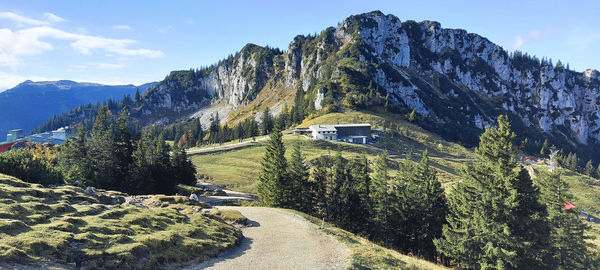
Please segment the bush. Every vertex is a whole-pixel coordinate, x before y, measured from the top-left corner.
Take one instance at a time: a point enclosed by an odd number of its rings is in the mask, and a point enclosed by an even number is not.
[[[25,149],[15,149],[4,153],[0,154],[0,173],[10,175],[31,183],[37,183],[45,185],[54,184],[58,184],[65,183],[59,171],[52,167],[42,158],[34,158],[32,153]]]

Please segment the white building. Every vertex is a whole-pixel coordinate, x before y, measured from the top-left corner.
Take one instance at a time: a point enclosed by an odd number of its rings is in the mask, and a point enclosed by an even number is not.
[[[309,130],[313,139],[317,139],[337,141],[341,141],[353,143],[366,144],[371,136],[371,124],[334,124],[332,125],[313,125],[309,127]]]

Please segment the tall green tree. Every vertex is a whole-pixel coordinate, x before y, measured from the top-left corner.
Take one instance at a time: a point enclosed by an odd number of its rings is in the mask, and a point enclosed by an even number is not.
[[[289,176],[287,172],[287,162],[285,156],[285,147],[282,141],[282,134],[277,125],[271,135],[267,143],[265,155],[262,161],[262,169],[259,178],[258,192],[260,201],[267,206],[286,207],[290,207],[291,186],[289,182]]]
[[[572,195],[566,182],[561,179],[560,174],[560,170],[556,169],[552,172],[546,171],[541,171],[536,179],[540,187],[542,194],[541,198],[548,208],[551,233],[551,254],[554,263],[557,269],[591,269],[589,260],[591,255],[587,249],[584,233],[588,226],[579,217],[575,209],[566,210],[563,207],[566,202],[572,199]]]
[[[114,146],[115,170],[115,176],[117,184],[116,188],[120,190],[124,190],[129,173],[132,162],[133,144],[130,131],[130,127],[128,117],[128,112],[127,108],[124,108],[117,120],[115,128]]]
[[[593,176],[594,171],[594,167],[592,161],[593,160],[589,160],[586,164],[585,168],[584,169],[584,174],[591,177],[592,176]]]
[[[487,128],[481,136],[479,145],[475,150],[477,161],[461,171],[462,180],[450,194],[448,198],[449,213],[447,217],[448,224],[444,225],[443,232],[444,238],[434,241],[439,251],[457,262],[461,267],[469,269],[515,269],[525,267],[529,269],[544,269],[549,266],[544,264],[546,244],[548,240],[547,227],[543,226],[547,215],[545,207],[538,206],[539,195],[528,174],[516,161],[516,148],[513,142],[516,135],[511,131],[507,115],[498,117],[498,128]],[[520,209],[529,207],[532,209]]]
[[[309,175],[307,166],[304,163],[304,159],[301,152],[299,144],[296,144],[292,149],[291,157],[289,166],[288,170],[289,170],[288,174],[290,179],[290,183],[292,187],[293,204],[294,208],[307,213],[311,211],[311,206],[310,193],[308,181]]]
[[[91,177],[91,169],[87,154],[86,142],[87,140],[87,134],[84,128],[80,127],[78,130],[76,137],[72,137],[67,139],[62,147],[58,157],[58,167],[61,171],[67,183],[74,183],[78,181],[84,184],[89,184],[89,180]]]
[[[549,150],[549,144],[547,139],[545,139],[540,150],[540,156],[543,157],[547,155]]]
[[[112,189],[116,186],[116,181],[117,171],[116,173],[113,130],[109,125],[109,112],[107,106],[102,106],[99,111],[94,122],[91,133],[91,137],[88,143],[88,157],[90,161],[91,169],[91,185],[99,188]]]
[[[269,109],[267,107],[263,113],[262,120],[262,125],[261,123],[262,129],[262,134],[265,135],[269,134],[272,131],[275,124],[271,113]],[[284,127],[280,127],[278,128],[282,128]]]
[[[187,185],[194,185],[196,182],[196,169],[194,165],[187,157],[185,149],[181,147],[175,147],[171,156],[172,175],[177,181],[179,183]]]
[[[437,179],[436,170],[430,167],[428,151],[424,150],[421,161],[415,166],[405,166],[409,170],[402,172],[403,178],[401,182],[403,186],[398,196],[398,214],[401,219],[399,231],[399,236],[396,240],[395,246],[400,248],[405,252],[420,255],[430,260],[435,260],[437,253],[433,240],[442,237],[442,227],[445,222],[447,211],[446,198],[441,184]],[[407,160],[404,162],[411,162]]]
[[[317,159],[315,167],[312,172],[312,178],[310,182],[310,188],[312,204],[312,212],[319,217],[324,218],[326,214],[326,207],[327,203],[326,192],[326,184],[328,176],[329,161],[326,156],[322,156]]]
[[[386,247],[389,247],[391,229],[389,226],[389,222],[393,212],[393,208],[392,204],[393,200],[393,196],[392,187],[390,182],[389,169],[389,155],[387,150],[380,154],[374,166],[374,174],[371,189],[370,187],[371,195],[371,200],[373,202],[373,220],[372,233],[376,239],[383,240]]]

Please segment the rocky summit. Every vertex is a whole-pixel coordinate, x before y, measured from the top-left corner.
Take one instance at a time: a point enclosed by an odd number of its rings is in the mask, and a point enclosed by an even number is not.
[[[186,71],[174,71],[146,93],[135,116],[146,119],[146,123],[169,122],[191,117],[199,118],[205,128],[217,111],[222,122],[256,116],[267,106],[276,115],[285,104],[290,104],[297,89],[303,89],[313,109],[333,111],[345,108],[366,109],[388,104],[392,113],[404,114],[413,110],[425,119],[419,124],[451,140],[473,144],[485,126],[490,126],[499,114],[508,114],[522,134],[537,140],[549,139],[551,143],[574,148],[578,145],[597,145],[600,141],[600,76],[597,70],[573,71],[559,61],[554,64],[547,58],[539,59],[517,51],[510,53],[482,36],[459,29],[445,29],[436,21],[402,21],[395,16],[376,11],[349,17],[335,27],[327,28],[318,35],[296,36],[286,51],[249,44],[239,52],[209,67]]]

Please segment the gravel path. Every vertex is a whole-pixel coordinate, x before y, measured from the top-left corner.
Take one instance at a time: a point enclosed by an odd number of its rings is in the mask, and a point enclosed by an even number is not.
[[[278,209],[255,207],[227,207],[223,206],[218,209],[234,209],[239,211],[249,219],[249,226],[242,229],[244,237],[239,246],[221,255],[217,258],[186,269],[346,269],[350,260],[350,251],[341,243],[320,231],[317,226],[297,215]]]

